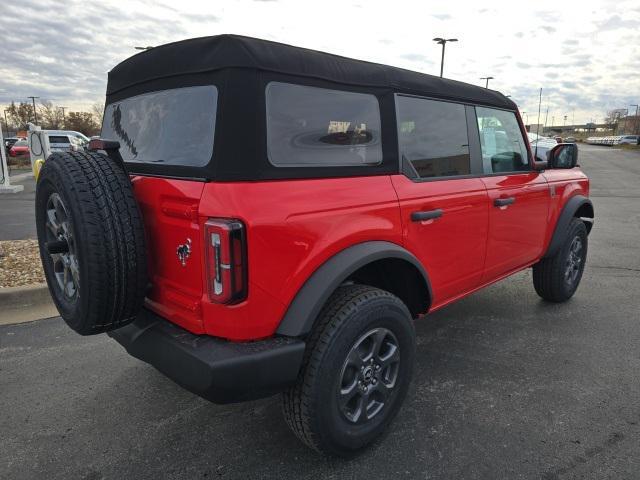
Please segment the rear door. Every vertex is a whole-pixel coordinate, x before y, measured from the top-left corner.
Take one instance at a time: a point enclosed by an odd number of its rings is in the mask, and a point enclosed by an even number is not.
[[[546,228],[550,197],[547,181],[542,174],[532,169],[529,151],[519,120],[514,112],[477,106],[475,107],[483,161],[483,170],[485,175],[482,179],[487,189],[490,203],[489,216],[489,230],[485,270],[482,283],[494,280],[529,264],[540,256],[545,242]]]
[[[468,131],[468,117],[475,124],[472,108],[458,103],[398,95],[396,101],[399,145],[404,174],[391,177],[399,198],[403,225],[405,246],[418,257],[428,272],[433,290],[432,308],[437,307],[477,287],[481,280],[486,250],[488,215],[488,199],[485,185],[479,177],[481,170],[478,145],[471,149]],[[477,142],[477,133],[470,141]]]

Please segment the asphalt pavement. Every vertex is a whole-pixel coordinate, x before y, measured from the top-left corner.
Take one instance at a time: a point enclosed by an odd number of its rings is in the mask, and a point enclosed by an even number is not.
[[[58,318],[0,328],[0,479],[158,479],[162,478],[287,479],[399,479],[640,479],[640,153],[580,145],[580,163],[591,178],[596,221],[590,240],[588,263],[579,291],[570,302],[560,305],[543,303],[533,291],[530,271],[521,272],[417,322],[417,360],[413,384],[404,407],[385,438],[353,461],[323,458],[299,443],[281,418],[278,397],[249,403],[224,406],[213,405],[181,389],[152,368],[128,356],[120,346],[106,336],[79,337]]]
[[[5,240],[16,240],[36,238],[35,217],[34,203],[35,199],[35,181],[33,176],[15,181],[11,179],[11,184],[17,184],[24,185],[24,190],[18,193],[4,194],[0,195],[0,241]]]

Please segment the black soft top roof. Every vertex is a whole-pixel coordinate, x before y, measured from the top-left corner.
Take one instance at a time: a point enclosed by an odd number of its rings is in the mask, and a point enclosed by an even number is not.
[[[353,59],[265,40],[235,35],[219,35],[192,39],[167,44],[139,53],[120,63],[109,72],[107,91],[108,96],[127,88],[145,82],[182,75],[210,72],[227,68],[243,68],[308,77],[349,85],[389,88],[400,92],[458,100],[513,110],[517,108],[513,102],[499,92],[460,82],[399,68]]]

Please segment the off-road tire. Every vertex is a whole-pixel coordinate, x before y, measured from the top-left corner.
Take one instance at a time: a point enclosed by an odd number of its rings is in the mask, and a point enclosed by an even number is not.
[[[54,302],[61,316],[70,327],[81,335],[95,334],[115,329],[132,321],[142,307],[147,286],[147,271],[144,232],[142,219],[129,177],[121,167],[106,156],[95,152],[53,153],[45,162],[39,176],[36,191],[36,222],[41,258],[47,283]],[[62,201],[67,212],[77,265],[78,278],[77,297],[68,298],[56,279],[53,269],[53,258],[46,245],[51,239],[51,228],[47,226],[49,201],[54,197]]]
[[[573,296],[579,285],[585,267],[588,243],[588,234],[584,222],[575,217],[569,224],[563,244],[552,257],[544,258],[533,266],[533,279],[534,287],[539,296],[548,301],[558,303],[566,301]],[[573,243],[577,238],[582,243],[581,256],[581,263],[574,281],[566,281],[566,271]]]
[[[282,407],[286,422],[299,439],[313,449],[329,455],[345,457],[353,456],[380,437],[396,415],[402,404],[409,386],[415,357],[415,332],[412,318],[404,303],[389,292],[363,285],[348,285],[340,288],[331,296],[322,310],[308,341],[301,371],[295,385],[282,394]],[[346,420],[337,406],[337,396],[343,363],[354,343],[363,333],[376,328],[389,329],[398,341],[400,355],[397,382],[392,395],[379,414],[360,425],[355,426]]]

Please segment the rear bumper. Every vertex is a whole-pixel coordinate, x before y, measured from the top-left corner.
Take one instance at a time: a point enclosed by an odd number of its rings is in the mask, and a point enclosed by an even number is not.
[[[265,397],[282,390],[294,383],[303,359],[305,344],[302,340],[288,337],[275,337],[265,340],[243,343],[231,342],[204,335],[194,335],[144,308],[133,323],[108,333],[126,349],[129,354],[151,365],[187,390],[215,403],[231,403]]]

